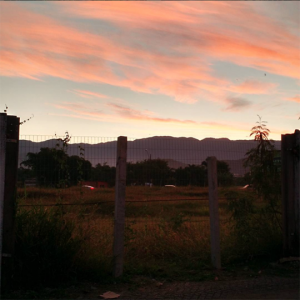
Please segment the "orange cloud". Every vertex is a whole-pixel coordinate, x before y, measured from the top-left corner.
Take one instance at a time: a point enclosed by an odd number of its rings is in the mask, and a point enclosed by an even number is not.
[[[75,93],[81,97],[86,98],[108,98],[107,96],[99,93],[89,91],[81,90],[74,90],[74,94]]]
[[[273,93],[276,86],[276,84],[270,83],[261,82],[256,80],[247,80],[242,83],[236,86],[231,86],[229,89],[231,92],[243,94],[267,94],[273,91]]]
[[[129,88],[134,91],[154,94],[159,93],[167,95],[180,102],[193,103],[202,99],[220,99],[220,94],[227,90],[228,80],[213,75],[213,61],[228,61],[235,64],[259,69],[277,74],[296,78],[300,78],[299,71],[300,66],[299,51],[296,42],[298,38],[268,18],[258,13],[248,3],[211,2],[96,2],[75,2],[71,5],[56,2],[52,5],[72,16],[91,19],[97,19],[106,22],[106,26],[117,29],[112,33],[103,31],[99,34],[82,30],[77,27],[25,9],[15,2],[1,2],[1,16],[0,37],[1,41],[0,60],[0,75],[5,76],[39,79],[49,76],[80,82],[96,82]],[[275,86],[248,81],[237,87],[229,87],[235,93],[265,93]],[[83,97],[100,97],[84,92],[78,92]]]
[[[185,125],[192,130],[203,130],[219,132],[229,131],[232,132],[249,132],[249,125],[233,122],[221,123],[223,122],[209,122],[207,121],[199,122],[192,120],[182,120],[174,118],[159,117],[155,113],[148,110],[138,110],[127,106],[111,103],[105,105],[112,110],[111,111],[105,110],[105,113],[96,107],[90,107],[80,103],[66,102],[62,104],[53,104],[54,107],[60,110],[70,112],[68,113],[51,113],[51,115],[97,121],[118,122],[127,123],[138,122],[142,127],[141,122],[150,123],[148,124],[156,125],[164,124],[164,126],[169,126],[181,128]]]
[[[82,104],[78,103],[65,102],[61,104],[53,104],[54,107],[60,109],[69,111],[74,113],[78,116],[80,116],[88,118],[92,118],[94,120],[98,120],[96,119],[102,118],[107,116],[108,115],[99,110],[94,108],[89,108]]]
[[[148,111],[141,111],[137,110],[124,106],[116,104],[111,103],[107,105],[109,106],[119,115],[126,119],[129,119],[143,121],[159,122],[166,123],[170,123],[191,124],[196,124],[196,122],[191,120],[180,120],[172,118],[162,118],[150,116],[154,114]]]
[[[289,101],[291,101],[295,102],[300,103],[300,95],[296,95],[296,96],[288,98],[285,98]]]

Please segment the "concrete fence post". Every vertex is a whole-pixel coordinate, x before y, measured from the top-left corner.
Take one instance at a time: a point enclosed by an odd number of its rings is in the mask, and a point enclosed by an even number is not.
[[[5,168],[6,146],[6,133],[7,121],[7,117],[6,113],[0,113],[0,290],[1,292],[2,271],[2,259],[3,237],[3,217],[4,199],[5,177]]]
[[[295,209],[294,213],[295,219],[295,242],[297,246],[295,250],[299,256],[300,238],[300,220],[299,216],[300,210],[300,132],[299,130],[295,130],[295,148],[294,152],[295,158],[294,175],[295,179],[295,188],[294,186],[295,192]]]
[[[19,125],[20,121],[18,117],[14,116],[7,116],[6,121],[6,126],[5,143],[6,143],[5,160],[4,193],[2,225],[2,260],[1,264],[2,278],[2,286],[10,284],[12,277],[13,257],[14,253],[15,233],[16,196],[18,163],[19,143]]]
[[[127,137],[120,136],[122,137],[118,137],[117,148],[116,176],[115,191],[115,207],[114,230],[113,257],[113,273],[114,277],[120,277],[123,273],[124,249],[125,220],[125,199],[126,183],[127,143]]]
[[[213,267],[217,269],[221,269],[221,264],[220,241],[220,224],[219,220],[218,199],[218,194],[217,171],[217,161],[216,157],[208,157],[207,160],[208,177],[209,195],[209,208],[210,222],[211,244],[211,258]]]
[[[283,221],[283,250],[285,256],[290,256],[299,255],[299,205],[300,183],[300,133],[297,129],[294,134],[288,134],[282,135],[281,140],[282,173],[282,205],[283,215],[282,213]]]

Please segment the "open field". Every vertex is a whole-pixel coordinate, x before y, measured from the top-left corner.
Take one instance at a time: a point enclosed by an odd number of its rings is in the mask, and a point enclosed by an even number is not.
[[[208,196],[208,189],[197,187],[178,187],[174,188],[160,187],[135,187],[129,186],[126,190],[125,252],[124,270],[126,275],[142,275],[166,278],[183,278],[187,276],[199,280],[203,274],[202,270],[211,268],[210,257],[210,234]],[[47,240],[47,225],[51,230],[54,220],[58,225],[58,233],[65,228],[70,223],[71,235],[66,241],[67,245],[71,238],[76,240],[77,246],[70,268],[72,274],[77,276],[103,278],[108,278],[112,268],[113,229],[114,223],[114,188],[104,188],[89,190],[76,187],[61,190],[33,187],[24,189],[18,188],[18,219],[28,219],[26,231],[35,232],[37,241],[41,235],[45,237],[43,243],[43,249],[48,249],[52,239]],[[281,245],[281,237],[276,230],[266,228],[266,233],[259,229],[260,224],[250,214],[245,220],[248,227],[251,221],[255,225],[253,230],[246,227],[241,229],[246,232],[241,236],[234,226],[234,221],[230,219],[231,214],[228,209],[228,200],[224,199],[228,190],[235,191],[242,197],[253,197],[258,208],[262,204],[256,201],[251,190],[242,190],[237,187],[219,191],[219,204],[222,260],[224,266],[232,261],[248,259],[256,255],[260,256]],[[49,260],[48,250],[42,250],[45,252],[40,260]],[[19,260],[26,260],[26,256],[19,252]],[[21,262],[24,269],[20,271],[20,275],[25,269],[26,263]],[[45,219],[49,220],[45,227]],[[20,228],[26,228],[21,223]]]

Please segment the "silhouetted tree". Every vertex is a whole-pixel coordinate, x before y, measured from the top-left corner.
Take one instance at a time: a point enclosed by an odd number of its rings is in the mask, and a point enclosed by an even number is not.
[[[176,185],[181,186],[193,185],[194,186],[205,186],[207,182],[207,172],[205,167],[201,165],[188,165],[187,167],[183,168],[182,167],[175,170]]]
[[[62,150],[53,149],[49,148],[41,148],[40,152],[34,153],[29,152],[27,155],[27,159],[20,164],[33,171],[34,176],[36,176],[37,180],[40,185],[44,185],[57,186],[61,181],[61,180],[65,179],[67,175],[67,171],[64,163],[63,162],[67,161],[68,155]]]
[[[268,138],[270,130],[266,126],[266,122],[262,120],[260,116],[259,117],[258,125],[252,128],[250,136],[254,135],[254,139],[257,143],[256,147],[249,150],[246,154],[247,157],[244,165],[250,169],[249,176],[257,192],[263,196],[268,197],[269,192],[274,191],[278,196],[280,193],[280,178],[278,170],[274,162],[275,154],[276,153],[275,149],[274,142]]]
[[[229,164],[223,161],[217,161],[217,169],[218,185],[221,186],[228,186],[233,185],[234,181],[234,177],[232,173],[231,174]]]
[[[52,148],[41,148],[40,152],[34,153],[29,152],[27,155],[27,159],[21,163],[20,174],[22,169],[23,174],[28,173],[32,176],[36,177],[39,185],[62,187],[73,185],[77,185],[80,180],[86,180],[90,179],[91,175],[92,166],[90,162],[78,156],[73,156],[69,157],[63,150]]]
[[[72,156],[68,157],[67,162],[70,179],[70,184],[73,185],[77,185],[80,181],[84,180],[88,180],[91,178],[92,174],[92,166],[90,162],[90,161],[84,159],[84,158],[77,156],[73,155],[75,156]]]
[[[148,159],[140,162],[134,163],[127,163],[127,184],[132,185],[130,184],[143,185],[147,182],[156,185],[161,186],[167,184],[172,184],[174,180],[172,171],[169,167],[167,161],[160,159],[151,159],[153,160]]]
[[[107,182],[109,186],[114,186],[115,184],[116,169],[115,167],[111,167],[105,163],[102,166],[99,162],[94,168],[92,168],[91,180],[96,181],[98,181]]]

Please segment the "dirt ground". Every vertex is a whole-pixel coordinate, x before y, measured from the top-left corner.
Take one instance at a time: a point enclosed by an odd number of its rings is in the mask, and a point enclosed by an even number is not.
[[[163,282],[147,278],[138,278],[136,283],[101,284],[86,282],[63,289],[52,289],[48,288],[38,293],[31,291],[24,293],[16,291],[10,295],[9,299],[106,299],[100,295],[110,292],[116,293],[116,299],[130,299],[134,300],[143,299],[147,300],[156,299],[185,299],[189,300],[198,299],[300,299],[299,286],[299,277],[259,276],[255,278],[239,279],[226,279],[209,281],[193,282]]]
[[[136,276],[131,278],[129,282],[104,284],[97,282],[81,282],[74,285],[61,288],[46,288],[36,291],[12,291],[6,295],[2,295],[2,299],[105,299],[102,295],[110,291],[116,294],[117,299],[147,300],[156,299],[184,299],[188,300],[197,299],[300,299],[299,286],[300,281],[299,272],[299,261],[286,264],[275,264],[271,267],[267,269],[252,270],[247,267],[240,269],[230,270],[224,270],[213,273],[212,280],[196,281],[189,280],[181,281],[161,280],[144,276]]]

